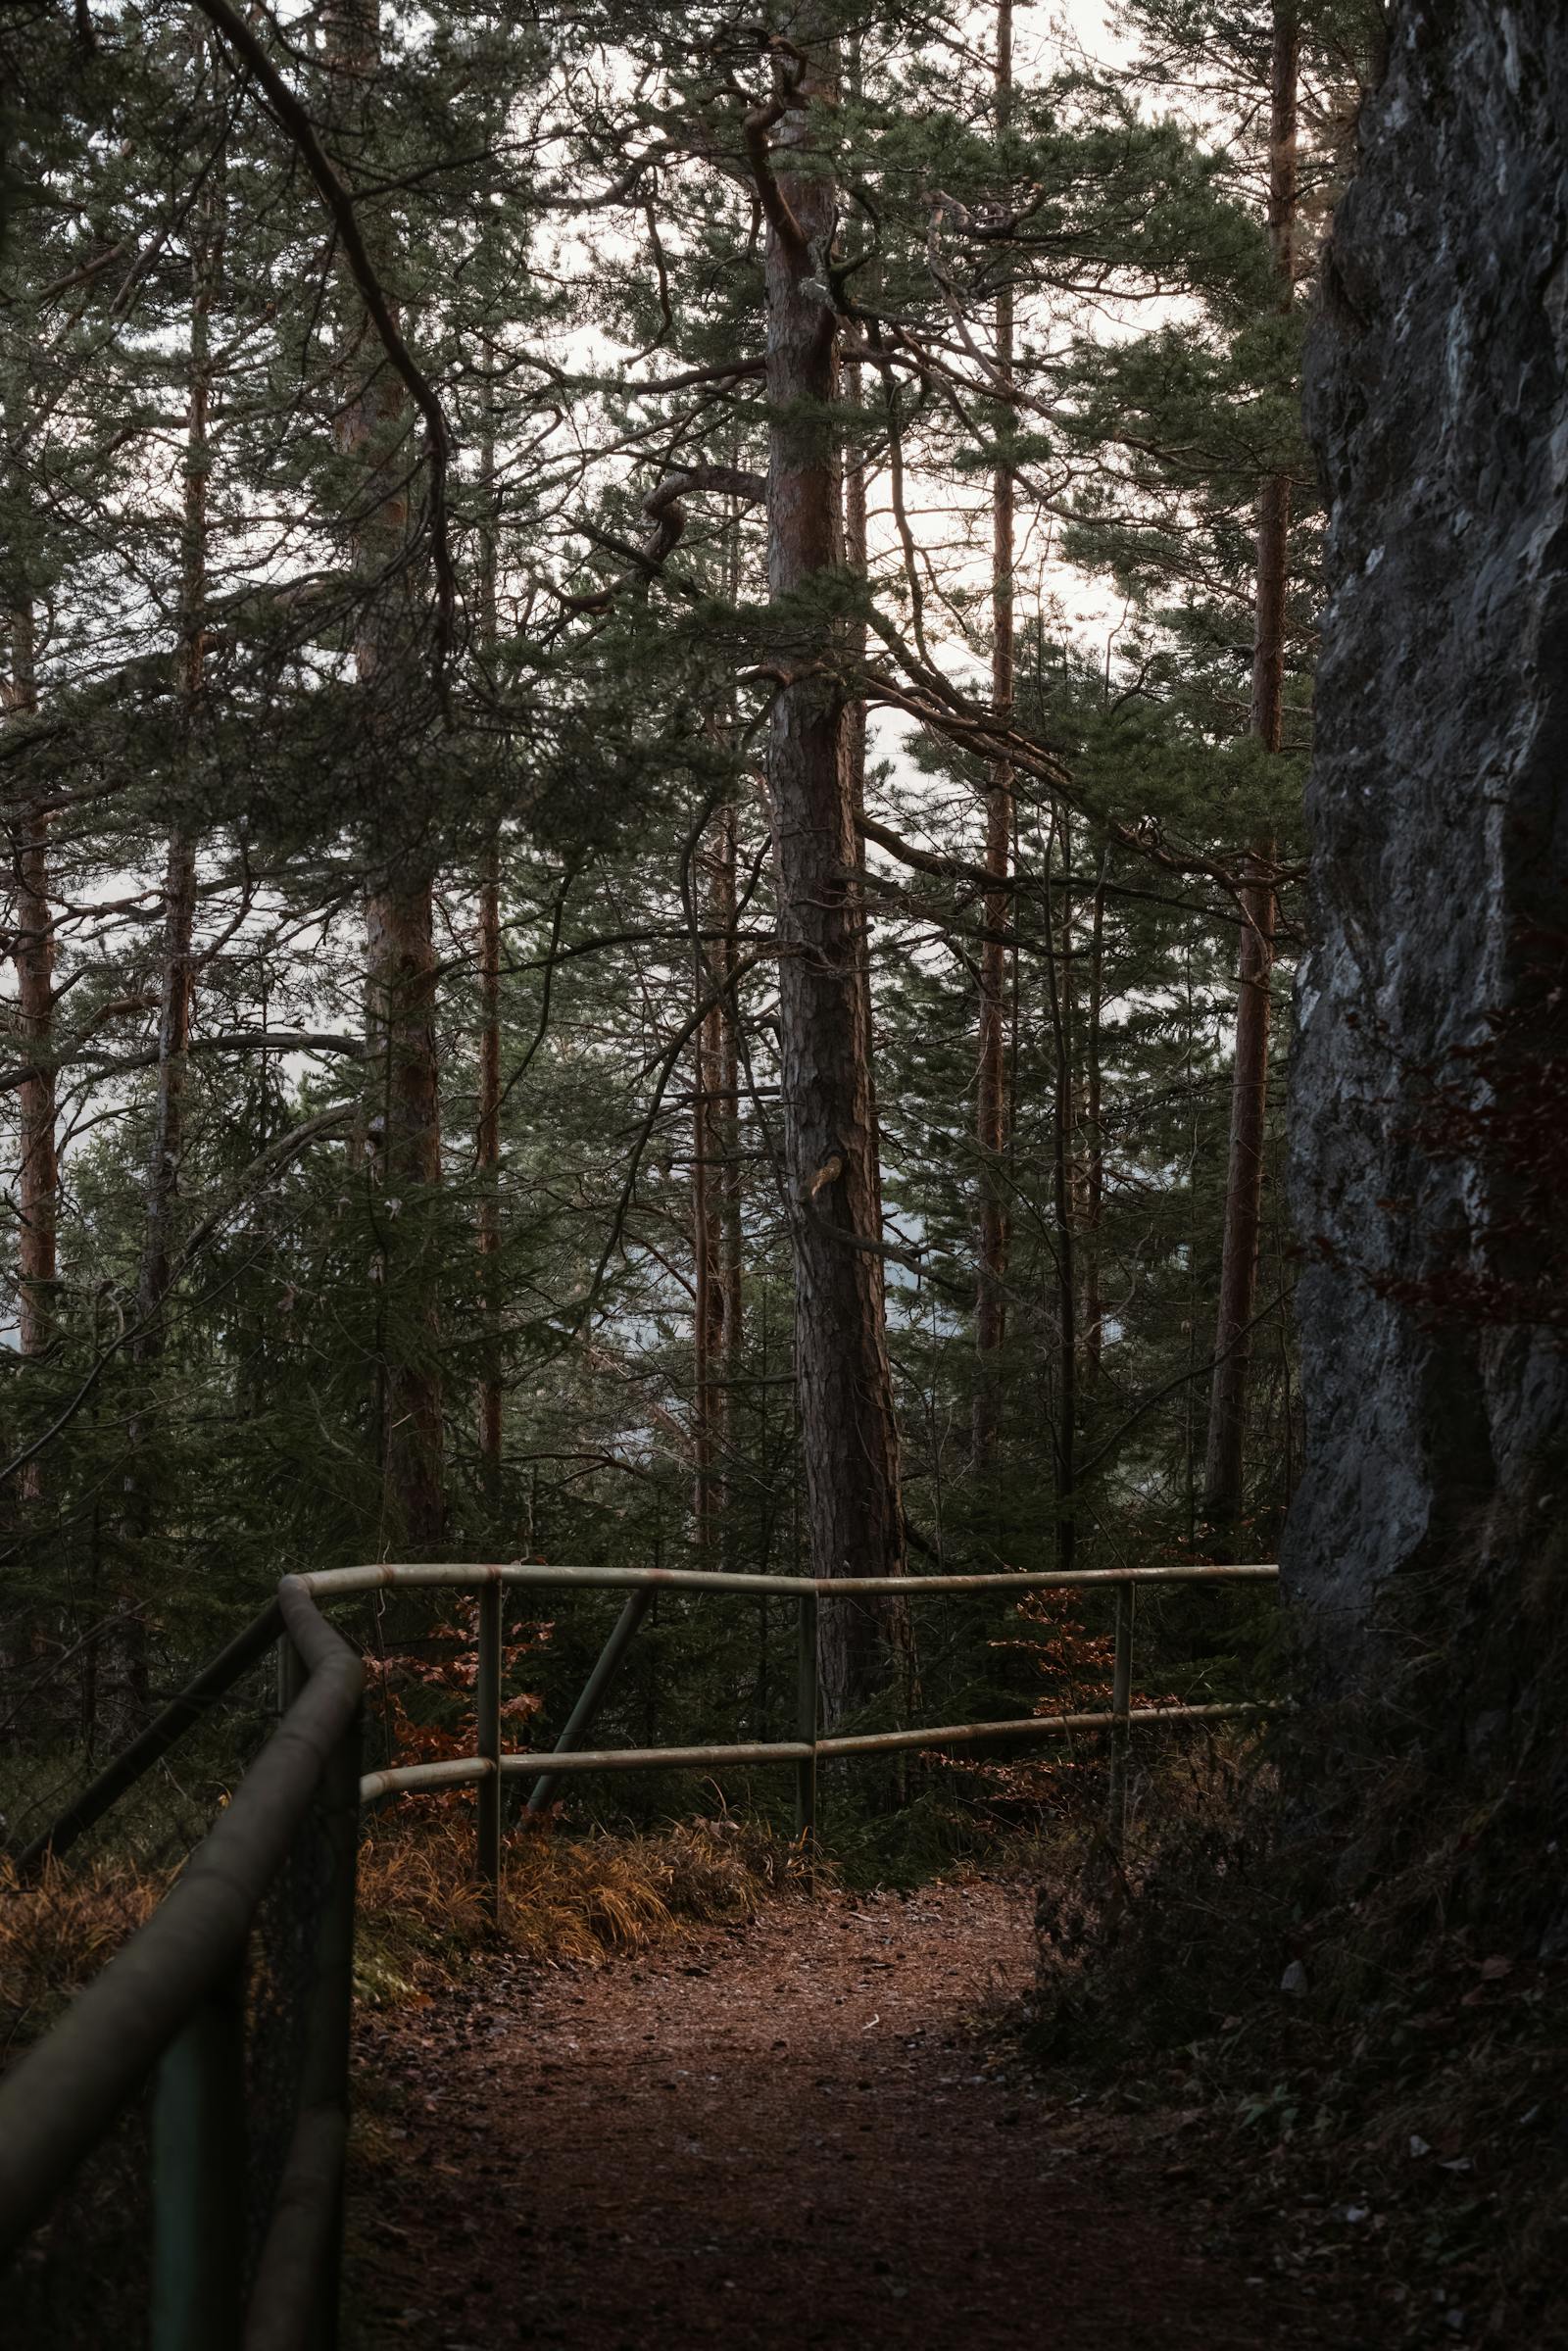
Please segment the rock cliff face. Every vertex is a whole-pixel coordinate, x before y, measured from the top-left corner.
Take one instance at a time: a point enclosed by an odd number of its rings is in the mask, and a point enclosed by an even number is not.
[[[1299,1298],[1309,1464],[1287,1533],[1286,1571],[1321,1693],[1393,1696],[1373,1743],[1450,1755],[1444,1776],[1532,1783],[1532,1807],[1565,1772],[1561,1666],[1568,1589],[1568,1326],[1559,1219],[1568,1214],[1568,1046],[1564,1042],[1568,882],[1568,15],[1556,0],[1407,0],[1395,14],[1389,73],[1362,120],[1360,168],[1335,227],[1309,364],[1308,416],[1332,503],[1318,751],[1309,790],[1315,879],[1314,942],[1301,973],[1294,1074],[1293,1209],[1306,1263]]]

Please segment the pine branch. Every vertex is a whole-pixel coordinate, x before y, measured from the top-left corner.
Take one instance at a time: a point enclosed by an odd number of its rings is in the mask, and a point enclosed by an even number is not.
[[[433,388],[413,358],[364,243],[352,198],[327,158],[309,114],[277,70],[253,28],[226,0],[196,0],[203,14],[249,67],[306,165],[331,218],[368,315],[387,356],[424,420],[430,468],[429,525],[432,560],[437,581],[437,644],[443,660],[452,648],[455,625],[456,586],[447,533],[447,483],[450,438],[444,413]]]

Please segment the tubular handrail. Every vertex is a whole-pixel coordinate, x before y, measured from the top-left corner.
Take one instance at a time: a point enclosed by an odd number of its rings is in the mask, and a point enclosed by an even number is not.
[[[1271,1580],[1280,1573],[1275,1563],[1173,1563],[1159,1567],[832,1579],[652,1567],[621,1567],[514,1561],[503,1563],[373,1563],[302,1574],[284,1580],[314,1600],[324,1601],[381,1590],[519,1588],[714,1592],[808,1600],[908,1592],[913,1595],[1106,1587],[1127,1593],[1146,1584]],[[280,1631],[279,1601],[274,1597],[186,1687],[15,1860],[19,1879],[34,1875],[49,1858],[63,1856],[264,1655]],[[481,1783],[493,1776],[473,1759],[474,1766],[401,1783],[406,1788]],[[548,1757],[550,1776],[563,1764],[559,1748]],[[739,1762],[759,1759],[736,1748],[728,1759]],[[376,1793],[395,1792],[390,1783]]]
[[[1159,1724],[1255,1718],[1277,1710],[1265,1700],[1136,1707],[1131,1704],[1132,1601],[1142,1584],[1277,1580],[1276,1563],[1174,1563],[1161,1567],[862,1578],[754,1576],[722,1571],[517,1562],[503,1563],[380,1563],[308,1574],[299,1581],[318,1600],[386,1589],[475,1587],[481,1592],[476,1688],[480,1753],[378,1770],[361,1780],[361,1802],[370,1806],[390,1796],[473,1786],[479,1790],[478,1870],[494,1908],[500,1886],[500,1786],[505,1778],[542,1771],[534,1796],[562,1774],[658,1769],[710,1771],[723,1767],[791,1764],[797,1771],[797,1831],[806,1839],[815,1834],[815,1771],[821,1761],[884,1753],[1001,1744],[1044,1744],[1075,1733],[1111,1732],[1110,1834],[1118,1843],[1125,1829],[1127,1741],[1133,1729]],[[1114,1588],[1117,1600],[1113,1703],[1110,1711],[825,1737],[818,1735],[815,1616],[819,1602],[884,1592],[1015,1592],[1083,1587]],[[574,1742],[635,1628],[635,1602],[663,1589],[793,1598],[800,1613],[799,1733],[795,1739],[661,1747],[577,1749]],[[500,1733],[501,1589],[629,1589],[634,1598],[618,1622],[555,1749],[503,1751]]]
[[[1002,1721],[793,1740],[565,1751],[539,1749],[505,1752],[498,1763],[502,1778],[537,1773],[545,1765],[551,1774],[661,1769],[709,1771],[725,1765],[793,1764],[897,1751],[1014,1743],[1047,1743],[1058,1738],[1133,1725],[1247,1718],[1276,1710],[1269,1700],[1135,1707],[1126,1715],[1113,1711],[1027,1717]],[[391,1794],[482,1784],[497,1773],[489,1758],[474,1756],[387,1768],[365,1776],[360,1783],[362,1801],[369,1805]]]
[[[959,1592],[1090,1587],[1129,1587],[1152,1583],[1278,1579],[1277,1563],[1213,1564],[1182,1562],[1160,1567],[1054,1571],[989,1571],[981,1574],[813,1578],[661,1567],[616,1567],[514,1561],[505,1563],[378,1563],[307,1573],[295,1579],[305,1591],[320,1600],[384,1589],[456,1587],[474,1588],[492,1584],[548,1589],[604,1589],[646,1588],[731,1592],[753,1597],[783,1596],[851,1597],[907,1592],[912,1595]]]
[[[501,1783],[510,1776],[788,1763],[797,1771],[797,1824],[808,1862],[814,1843],[819,1762],[916,1749],[1045,1743],[1080,1733],[1111,1733],[1110,1834],[1118,1843],[1125,1824],[1127,1738],[1135,1727],[1256,1717],[1277,1710],[1265,1701],[1132,1706],[1133,1599],[1141,1585],[1273,1580],[1279,1569],[1266,1563],[838,1579],[750,1576],[705,1570],[517,1563],[385,1563],[284,1577],[276,1596],[23,1856],[24,1869],[65,1849],[166,1752],[281,1634],[281,1690],[294,1689],[281,1720],[166,1899],[49,2033],[0,2081],[0,2258],[18,2246],[154,2068],[154,2351],[274,2351],[332,2338],[346,2139],[356,1839],[362,1808],[391,1793],[473,1785],[478,1790],[478,1871],[493,1908],[499,1900]],[[501,1742],[504,1588],[710,1592],[795,1600],[799,1627],[798,1726],[794,1739],[655,1748],[504,1751]],[[1113,1707],[1106,1711],[822,1737],[817,1722],[816,1626],[819,1603],[878,1593],[994,1592],[1110,1587],[1117,1597]],[[257,1913],[314,1807],[325,1837],[325,1897],[314,1951],[293,2132],[256,2264],[248,2313],[239,2308],[245,2159],[236,2111],[244,2101],[244,1960]],[[363,1660],[320,1615],[320,1602],[390,1587],[478,1590],[478,1754],[359,1774]],[[629,1603],[588,1689],[601,1695],[637,1607]],[[580,1701],[571,1724],[585,1730],[593,1710]]]
[[[365,1676],[361,1657],[326,1622],[296,1579],[286,1578],[270,1614],[285,1630],[305,1666],[305,1684],[164,1901],[52,2029],[0,2080],[0,2251],[12,2250],[40,2221],[69,2178],[194,2020],[223,1995],[240,1964],[258,1910],[347,1741],[355,1737]],[[308,2054],[306,2090],[326,2093],[303,2112],[286,2169],[278,2218],[296,2219],[298,2167],[320,2141],[322,2108],[330,2110],[337,2070],[328,2018]],[[347,1984],[326,1986],[326,1996],[347,2010]]]

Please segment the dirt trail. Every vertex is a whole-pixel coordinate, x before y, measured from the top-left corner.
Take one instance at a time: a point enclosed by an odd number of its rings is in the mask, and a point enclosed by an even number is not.
[[[1275,2272],[1267,2244],[1228,2247],[1215,2198],[1170,2146],[1122,2123],[1082,2121],[1060,2107],[1061,2089],[1022,2071],[983,2028],[983,2012],[1022,1989],[1031,1954],[1026,1891],[979,1884],[927,1888],[911,1897],[831,1894],[600,1971],[537,1972],[500,1962],[482,1987],[365,2028],[361,2056],[386,2104],[373,2192],[355,2204],[353,2285],[364,2351],[416,2340],[427,2351],[493,2351],[530,2343],[575,2351],[773,2350],[773,2346],[972,2351],[1022,2344],[1120,2351],[1150,2343],[1236,2351],[1361,2343],[1347,2316]]]

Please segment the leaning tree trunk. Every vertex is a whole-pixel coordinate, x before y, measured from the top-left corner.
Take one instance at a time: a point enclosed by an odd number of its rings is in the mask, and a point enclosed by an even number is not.
[[[1205,1512],[1220,1548],[1228,1548],[1243,1506],[1247,1418],[1262,1211],[1272,968],[1275,931],[1274,842],[1264,837],[1252,843],[1246,863],[1226,1204],[1205,1478]],[[1250,731],[1272,755],[1281,752],[1291,488],[1289,473],[1280,470],[1263,484],[1259,502]],[[1297,203],[1297,95],[1299,35],[1296,0],[1275,0],[1271,68],[1269,230],[1282,309],[1294,301],[1294,243]]]
[[[1000,936],[1012,915],[1005,886],[985,894],[983,920],[988,935],[981,947],[976,1099],[976,1135],[980,1183],[976,1312],[977,1376],[972,1412],[971,1452],[975,1469],[985,1472],[994,1460],[1001,1415],[1000,1356],[1005,1340],[1006,1311],[1004,1294],[1010,1229],[1002,1168],[1009,1125],[1005,1017],[1009,955]],[[1011,470],[1003,463],[993,474],[992,701],[1000,723],[1010,717],[1014,689],[1014,488]],[[1012,773],[1004,762],[994,767],[986,795],[986,873],[1004,886],[1009,874],[1013,811]],[[998,131],[1004,134],[1010,122],[1012,81],[1012,0],[999,0],[997,15],[996,106]],[[1004,282],[997,295],[996,372],[1004,390],[1011,384],[1013,364],[1013,304],[1011,287]],[[1010,427],[1010,413],[1002,411],[1003,425]]]
[[[836,632],[828,614],[797,617],[773,650],[784,678],[771,711],[767,760],[779,889],[781,1080],[796,1278],[796,1351],[811,1562],[820,1577],[903,1573],[906,1544],[891,1370],[886,1338],[868,989],[843,690],[833,677]],[[812,588],[841,566],[840,487],[832,412],[840,392],[837,321],[825,281],[835,219],[835,187],[816,157],[804,169],[814,111],[837,103],[836,45],[796,21],[791,33],[807,64],[786,66],[768,152],[757,131],[754,155],[766,213],[767,393],[772,416],[768,488],[769,592],[808,614]],[[820,1612],[824,1717],[835,1723],[888,1687],[890,1655],[906,1648],[904,1623],[894,1611],[859,1602],[831,1604]]]

